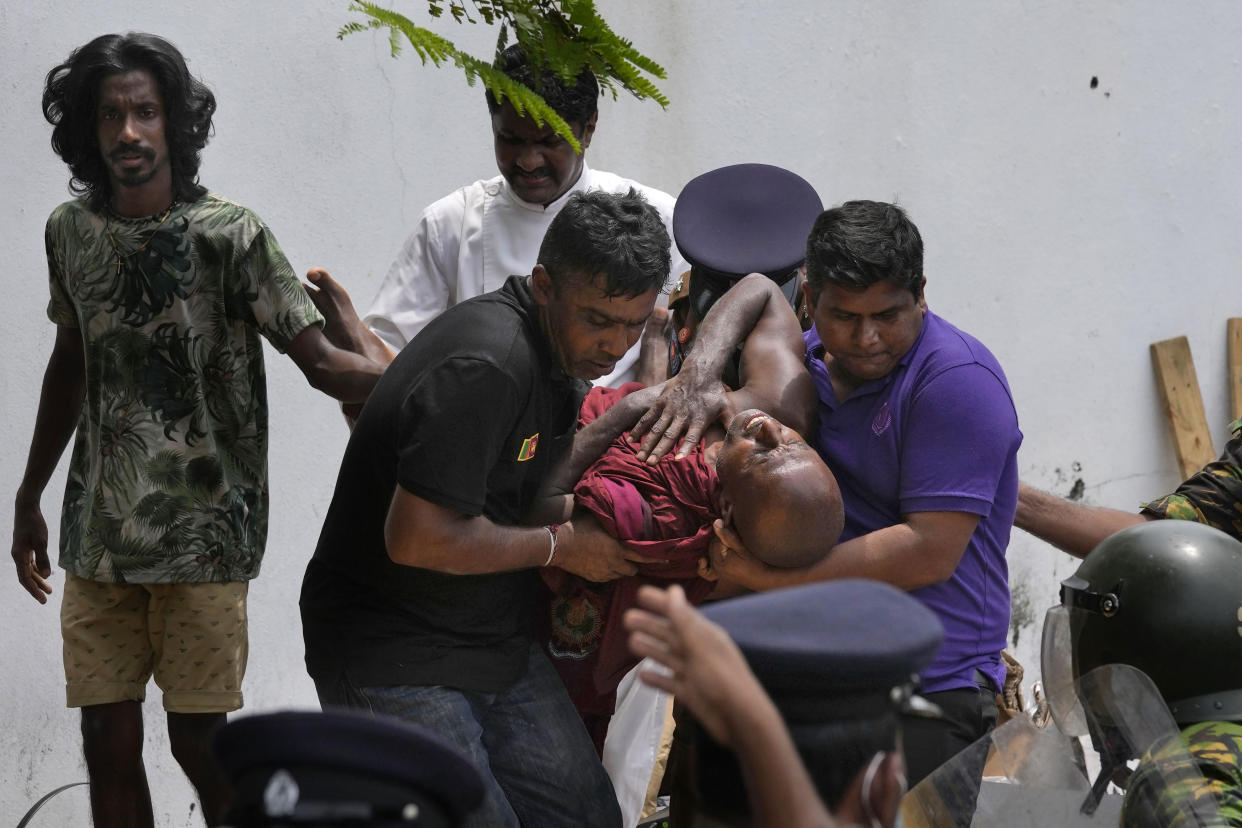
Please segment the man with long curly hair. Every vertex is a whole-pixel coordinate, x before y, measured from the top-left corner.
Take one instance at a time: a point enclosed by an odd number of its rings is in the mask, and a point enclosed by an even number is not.
[[[68,706],[80,709],[95,826],[150,826],[153,816],[142,758],[142,701],[151,675],[162,689],[172,752],[196,788],[208,824],[218,823],[228,793],[209,756],[209,737],[242,702],[240,687],[247,656],[246,591],[261,562],[267,527],[267,406],[260,334],[293,358],[313,386],[345,401],[363,401],[383,369],[369,359],[333,348],[321,331],[322,319],[266,225],[253,212],[209,192],[197,182],[201,152],[210,134],[216,98],[190,74],[179,50],[158,36],[105,34],[79,48],[46,76],[43,112],[53,126],[52,147],[70,168],[75,199],[56,207],[45,226],[51,297],[47,313],[58,330],[45,376],[27,468],[17,495],[12,553],[21,585],[42,604],[52,591],[41,495],[71,435],[77,431],[61,518],[59,562],[66,578],[61,611]]]

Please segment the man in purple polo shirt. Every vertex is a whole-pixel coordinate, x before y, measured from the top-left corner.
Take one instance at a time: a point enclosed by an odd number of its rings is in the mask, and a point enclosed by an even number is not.
[[[924,296],[922,240],[916,227],[896,205],[857,200],[821,213],[808,240],[806,299],[814,324],[806,333],[806,363],[820,395],[818,449],[839,480],[847,521],[840,541],[820,563],[801,569],[774,569],[754,559],[727,529],[717,528],[728,548],[710,562],[722,576],[756,590],[836,578],[861,577],[884,581],[910,591],[938,615],[945,629],[944,645],[923,676],[923,694],[942,709],[944,717],[906,722],[904,739],[912,785],[989,730],[997,718],[993,694],[1004,678],[1001,650],[1005,647],[1010,608],[1005,553],[1016,507],[1018,482],[1016,455],[1022,438],[1006,378],[996,359],[981,343],[929,311]],[[691,372],[639,428],[652,427],[645,446],[655,458],[672,444],[669,435],[715,414],[693,410],[693,389],[763,314],[789,312],[787,303],[766,301],[763,280],[747,278],[712,308],[684,370]],[[679,450],[699,437],[692,428]]]

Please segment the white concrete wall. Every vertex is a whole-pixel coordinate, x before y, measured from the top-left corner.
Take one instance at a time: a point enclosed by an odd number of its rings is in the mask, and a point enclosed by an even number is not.
[[[1225,318],[1242,314],[1236,270],[1242,255],[1238,93],[1242,19],[1228,0],[1183,7],[1158,2],[1057,4],[1041,2],[825,2],[821,0],[598,0],[605,18],[668,69],[669,110],[627,100],[605,102],[590,161],[674,192],[698,172],[727,163],[761,161],[784,165],[809,178],[829,204],[852,198],[896,199],[909,209],[926,239],[931,308],[985,341],[1007,369],[1026,437],[1020,460],[1024,479],[1065,493],[1081,477],[1088,501],[1129,508],[1174,486],[1179,476],[1154,390],[1147,344],[1169,336],[1189,335],[1218,447],[1226,434]],[[136,29],[158,32],[178,44],[220,99],[215,137],[205,153],[203,182],[264,215],[298,269],[326,265],[365,306],[422,205],[467,181],[495,173],[482,92],[466,88],[455,71],[423,69],[411,52],[393,61],[381,36],[334,37],[349,16],[341,2],[0,2],[0,239],[7,264],[0,273],[7,310],[0,375],[0,501],[8,510],[22,472],[53,329],[44,314],[47,294],[41,232],[48,211],[66,197],[67,170],[51,151],[39,103],[44,75],[74,47],[103,32]],[[270,351],[273,517],[266,565],[251,591],[251,661],[245,689],[249,711],[314,703],[303,669],[296,600],[303,567],[315,543],[347,434],[332,403],[310,390],[292,364]],[[0,824],[12,824],[41,793],[84,777],[75,712],[64,710],[56,597],[42,608],[10,581],[0,600]],[[1037,672],[1039,621],[1074,564],[1069,558],[1016,532],[1009,555],[1017,614],[1013,638],[1029,672]],[[200,825],[191,792],[169,755],[155,688],[148,704],[148,767],[160,826]],[[85,795],[79,789],[50,804],[35,825],[86,825]],[[492,29],[441,25],[441,31],[483,54],[495,40]],[[55,547],[63,466],[43,499]],[[422,16],[422,0],[396,4]]]

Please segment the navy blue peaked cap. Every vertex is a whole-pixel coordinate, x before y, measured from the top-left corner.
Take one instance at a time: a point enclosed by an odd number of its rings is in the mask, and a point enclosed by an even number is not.
[[[418,826],[422,828],[453,828],[483,800],[483,783],[477,770],[455,748],[427,729],[395,719],[341,709],[322,712],[283,712],[255,715],[230,721],[217,732],[213,746],[217,758],[234,791],[228,824],[241,827],[312,823],[322,825]]]
[[[763,273],[780,285],[786,286],[805,257],[807,237],[824,204],[810,183],[791,171],[771,165],[750,163],[723,167],[704,173],[687,183],[677,198],[673,219],[673,235],[679,250],[694,269],[690,287],[691,301],[700,320],[715,300],[740,278],[752,272]]]
[[[712,604],[703,613],[726,630],[740,648],[753,671],[789,724],[811,724],[876,716],[902,706],[918,674],[931,662],[941,643],[944,632],[936,614],[906,592],[881,582],[851,579],[819,583],[753,594]]]

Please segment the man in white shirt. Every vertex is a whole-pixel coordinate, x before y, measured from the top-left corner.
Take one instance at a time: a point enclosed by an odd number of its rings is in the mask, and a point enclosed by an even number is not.
[[[393,353],[402,349],[432,318],[458,302],[499,288],[509,275],[531,272],[544,232],[572,193],[587,189],[621,193],[635,188],[658,210],[670,233],[674,198],[664,192],[610,173],[590,169],[584,159],[597,125],[598,82],[589,69],[584,69],[571,87],[550,71],[535,77],[522,50],[516,44],[503,51],[496,64],[508,77],[537,89],[570,126],[583,149],[581,154],[549,128],[517,114],[509,102],[499,102],[487,92],[499,176],[467,185],[427,206],[381,285],[364,322]],[[632,379],[639,346],[635,345],[608,375],[595,382],[612,386]],[[671,274],[679,275],[689,268],[674,248]]]

